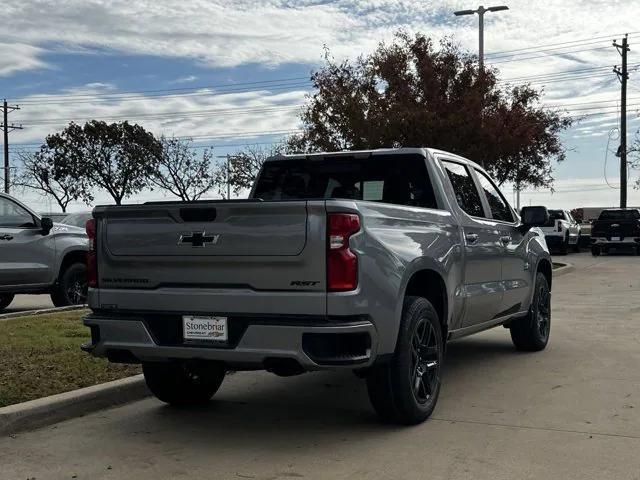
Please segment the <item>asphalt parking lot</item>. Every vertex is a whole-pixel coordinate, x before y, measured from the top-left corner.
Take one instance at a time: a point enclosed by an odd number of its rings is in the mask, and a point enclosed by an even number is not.
[[[513,349],[507,330],[500,328],[452,343],[448,351],[443,390],[432,419],[417,427],[403,428],[379,424],[368,403],[364,383],[350,374],[311,374],[282,379],[265,373],[238,373],[228,378],[210,407],[183,411],[167,407],[153,398],[0,440],[0,479],[78,479],[251,478],[404,479],[423,478],[472,479],[640,479],[640,259],[636,256],[608,256],[595,258],[585,253],[565,257],[576,266],[574,271],[554,279],[552,333],[548,349],[539,353],[518,353]]]

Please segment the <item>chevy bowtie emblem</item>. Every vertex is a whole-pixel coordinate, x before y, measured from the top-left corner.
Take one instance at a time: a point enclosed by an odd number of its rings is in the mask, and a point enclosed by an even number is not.
[[[220,238],[220,234],[211,235],[207,235],[205,231],[200,232],[192,232],[189,234],[182,234],[178,241],[178,245],[189,244],[193,247],[204,247],[208,244],[216,245]]]

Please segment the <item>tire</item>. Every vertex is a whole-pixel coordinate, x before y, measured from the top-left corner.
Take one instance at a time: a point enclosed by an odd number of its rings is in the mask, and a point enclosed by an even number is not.
[[[593,246],[592,248],[591,246],[591,252],[593,256],[600,256],[601,252],[601,251],[600,247]]]
[[[572,248],[573,253],[580,253],[580,239],[579,236],[575,244]]]
[[[51,299],[54,305],[58,307],[73,305],[85,304],[87,299],[87,291],[86,264],[77,262],[67,266],[60,276],[58,281],[51,293]]]
[[[2,293],[4,294],[0,294],[0,311],[1,311],[8,307],[12,302],[14,298],[14,294],[8,293]]]
[[[525,317],[515,320],[511,324],[510,329],[511,337],[516,349],[526,351],[539,351],[544,349],[548,343],[551,323],[551,298],[549,286],[546,277],[539,271],[536,276],[535,290],[531,306],[528,313]]]
[[[387,363],[375,366],[371,369],[367,377],[368,394],[372,405],[381,419],[388,422],[409,425],[421,423],[429,417],[434,409],[439,395],[441,383],[441,372],[444,355],[444,345],[439,317],[431,303],[423,297],[407,296],[404,301],[401,323],[395,353]]]
[[[198,405],[207,403],[218,390],[226,374],[224,364],[217,362],[143,362],[142,367],[146,383],[150,391],[160,400],[171,405],[180,406]]]
[[[565,236],[564,240],[560,248],[559,253],[562,255],[566,255],[568,254],[569,244],[569,237],[567,236]]]

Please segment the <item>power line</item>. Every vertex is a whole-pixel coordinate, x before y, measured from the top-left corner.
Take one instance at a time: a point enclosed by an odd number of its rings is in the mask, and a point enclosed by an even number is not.
[[[567,54],[580,53],[607,49],[610,47],[596,47],[596,48],[573,50],[564,52],[557,52],[545,53],[541,55],[537,55],[520,58],[514,58],[506,60],[501,60],[494,62],[489,62],[494,65],[497,64],[529,60],[541,58],[547,58],[550,56],[569,55]]]
[[[507,53],[517,52],[525,50],[536,49],[552,46],[567,45],[567,44],[578,43],[592,40],[601,39],[606,40],[621,34],[611,34],[613,35],[608,35],[592,37],[564,42],[555,43],[539,45],[530,47],[526,47],[518,49],[501,51],[495,52],[491,54],[485,55],[488,57],[494,55],[499,55]],[[629,35],[632,35],[640,33],[640,31],[635,32],[629,32]]]
[[[246,82],[241,82],[230,84],[206,85],[169,89],[140,90],[119,92],[89,93],[81,94],[58,94],[55,98],[74,99],[80,98],[91,99],[101,97],[107,97],[127,95],[142,95],[167,92],[196,92],[201,90],[224,89],[234,89],[239,87],[252,86],[259,86],[263,84],[276,84],[294,82],[299,82],[303,80],[309,82],[310,80],[308,75],[303,77],[292,77],[258,81]],[[16,100],[19,103],[24,104],[33,103],[41,103],[41,100],[34,99],[38,95]]]

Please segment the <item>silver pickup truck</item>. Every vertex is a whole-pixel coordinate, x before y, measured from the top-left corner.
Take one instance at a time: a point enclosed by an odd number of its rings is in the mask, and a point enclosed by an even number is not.
[[[0,194],[0,311],[9,306],[14,298],[15,294],[50,294],[54,306],[64,306],[85,303],[87,291],[85,255],[89,248],[88,238],[83,228],[54,223],[49,217],[41,217],[18,200],[6,194]]]
[[[515,347],[524,350],[542,350],[549,340],[552,263],[540,227],[549,220],[545,207],[524,207],[521,220],[481,166],[458,156],[432,149],[406,148],[399,149],[279,156],[266,160],[248,200],[148,203],[141,205],[96,207],[86,229],[93,245],[89,256],[89,304],[93,312],[84,318],[93,338],[82,349],[115,362],[141,362],[148,387],[161,401],[183,405],[207,402],[218,389],[227,370],[265,369],[282,376],[317,370],[351,369],[366,380],[372,405],[384,419],[405,424],[419,423],[431,414],[439,395],[446,341],[501,325],[509,327]]]

